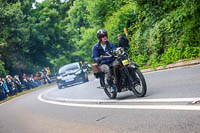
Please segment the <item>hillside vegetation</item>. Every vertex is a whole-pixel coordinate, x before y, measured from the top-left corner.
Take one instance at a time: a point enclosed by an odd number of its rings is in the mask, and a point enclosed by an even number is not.
[[[61,66],[68,63],[78,61],[88,61],[92,64],[92,47],[97,42],[96,33],[98,29],[102,28],[108,31],[109,40],[117,46],[117,33],[123,34],[124,28],[127,28],[130,45],[129,53],[131,58],[136,61],[140,67],[155,67],[159,65],[166,65],[181,59],[192,59],[200,56],[200,0],[100,0],[68,0],[64,1],[56,0],[46,0],[39,4],[33,0],[0,0],[0,75],[4,76],[9,73],[12,74],[19,74],[23,72],[32,73],[41,69],[45,66],[50,67],[52,71],[56,71]]]

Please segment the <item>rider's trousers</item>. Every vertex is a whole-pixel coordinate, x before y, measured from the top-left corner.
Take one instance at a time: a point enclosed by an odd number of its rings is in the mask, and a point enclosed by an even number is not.
[[[113,82],[110,69],[108,65],[107,64],[104,64],[100,65],[100,67],[101,73],[102,71],[105,75],[105,79],[106,78],[109,85],[112,86],[113,84]]]

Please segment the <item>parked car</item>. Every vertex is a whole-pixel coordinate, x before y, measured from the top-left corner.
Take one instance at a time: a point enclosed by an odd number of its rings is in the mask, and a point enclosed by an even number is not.
[[[84,68],[80,66],[79,62],[75,62],[75,63],[65,65],[60,68],[56,75],[56,81],[59,89],[60,89],[64,86],[72,85],[72,84],[80,82],[88,82],[89,80],[88,81],[88,76],[87,69]]]

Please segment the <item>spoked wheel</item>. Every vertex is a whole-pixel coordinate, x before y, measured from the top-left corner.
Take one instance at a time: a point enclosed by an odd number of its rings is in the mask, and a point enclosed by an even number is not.
[[[143,75],[139,69],[131,69],[131,73],[130,74],[132,78],[132,80],[130,80],[131,84],[130,82],[130,87],[134,94],[138,97],[144,97],[146,94],[147,88],[145,79]]]
[[[111,92],[111,87],[112,86],[108,85],[107,80],[106,80],[104,75],[101,75],[100,79],[100,83],[104,89],[105,92],[107,96],[111,99],[115,99],[117,95],[117,91]]]

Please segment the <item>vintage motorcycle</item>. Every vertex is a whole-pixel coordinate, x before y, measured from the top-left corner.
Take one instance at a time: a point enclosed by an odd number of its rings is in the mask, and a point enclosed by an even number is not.
[[[145,79],[143,75],[136,64],[136,63],[131,60],[128,56],[128,52],[127,52],[121,47],[119,47],[114,50],[110,52],[105,56],[102,58],[107,58],[111,57],[114,59],[112,63],[110,64],[116,64],[114,65],[110,65],[110,66],[112,77],[117,89],[113,92],[111,92],[111,87],[107,82],[107,80],[104,73],[102,72],[100,72],[100,83],[104,90],[107,96],[111,99],[115,99],[117,95],[117,93],[126,91],[130,90],[131,91],[135,94],[136,97],[144,97],[146,93],[147,89],[147,87]]]

